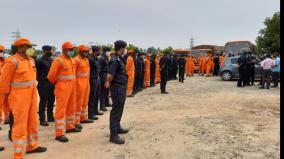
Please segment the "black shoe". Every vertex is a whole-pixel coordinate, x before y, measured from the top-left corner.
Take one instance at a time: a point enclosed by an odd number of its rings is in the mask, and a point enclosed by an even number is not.
[[[8,138],[12,143],[12,135],[9,131]]]
[[[266,87],[266,89],[270,89],[270,87]]]
[[[167,92],[162,92],[162,94],[170,94]]]
[[[129,129],[124,128],[126,129],[124,129],[120,127],[119,129],[118,127],[117,133],[120,134],[124,134],[129,132]]]
[[[99,118],[95,116],[93,116],[88,119],[92,120],[98,120]]]
[[[109,141],[116,144],[124,144],[125,142],[125,140],[121,138],[117,135],[111,135]]]
[[[43,121],[39,123],[41,124],[39,125],[44,126],[49,126],[49,124],[45,121]]]
[[[96,114],[94,115],[103,115],[105,113],[98,111],[94,113]]]
[[[80,124],[75,124],[75,128],[82,130],[83,128],[84,127]]]
[[[4,121],[4,125],[10,124],[9,123],[9,121]]]
[[[30,151],[25,152],[29,154],[32,153],[41,153],[47,151],[47,148],[45,147],[39,147],[41,146],[38,147],[35,149],[31,151]]]
[[[57,140],[61,142],[68,142],[70,140],[65,136],[64,135],[62,136],[56,137],[55,140]]]
[[[76,128],[72,129],[66,130],[66,133],[74,133],[81,132],[81,129]]]
[[[106,107],[101,107],[100,110],[103,111],[107,111]]]
[[[93,123],[93,120],[89,119],[85,120],[79,122],[83,124],[89,123]]]
[[[3,151],[5,148],[4,147],[0,147],[0,151]]]

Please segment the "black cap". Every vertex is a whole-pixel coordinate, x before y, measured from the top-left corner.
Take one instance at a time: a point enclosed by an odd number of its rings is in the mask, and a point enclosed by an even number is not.
[[[110,48],[108,47],[103,47],[102,51],[105,52],[111,51],[110,50]]]
[[[45,44],[42,48],[43,51],[51,51],[52,50],[52,46],[46,45]]]
[[[96,52],[100,50],[100,47],[98,46],[91,46],[92,52]]]
[[[115,48],[125,48],[127,45],[128,44],[124,41],[122,40],[118,40],[114,42]]]

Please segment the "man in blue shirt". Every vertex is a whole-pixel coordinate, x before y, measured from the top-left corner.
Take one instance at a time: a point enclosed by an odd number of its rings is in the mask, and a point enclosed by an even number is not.
[[[275,64],[272,68],[272,78],[274,85],[271,87],[276,88],[278,87],[278,85],[280,74],[280,60],[279,55],[280,54],[276,53],[272,56],[274,57],[274,62]]]

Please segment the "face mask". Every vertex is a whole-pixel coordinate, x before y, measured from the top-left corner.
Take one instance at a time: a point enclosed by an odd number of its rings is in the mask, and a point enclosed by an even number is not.
[[[28,48],[25,53],[26,55],[30,57],[34,56],[35,50],[32,48]]]
[[[70,57],[72,57],[74,55],[74,51],[68,51],[67,55]]]
[[[109,56],[110,56],[110,52],[106,52],[106,55]]]
[[[88,57],[88,53],[83,53],[83,55],[86,59]]]

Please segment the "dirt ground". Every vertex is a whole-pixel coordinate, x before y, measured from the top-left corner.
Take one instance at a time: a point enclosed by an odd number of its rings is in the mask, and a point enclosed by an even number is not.
[[[59,143],[54,140],[54,126],[44,127],[40,127],[40,141],[41,145],[49,147],[47,153],[26,155],[27,159],[269,159],[280,158],[280,88],[275,88],[260,90],[255,86],[244,88],[236,88],[236,81],[228,82],[221,81],[220,78],[208,78],[196,76],[192,78],[187,78],[184,84],[174,81],[169,81],[167,90],[171,93],[167,95],[160,94],[159,87],[149,88],[138,94],[133,98],[127,98],[126,105],[122,121],[122,126],[130,128],[130,132],[122,136],[126,139],[126,145],[115,145],[108,142],[109,133],[108,126],[109,111],[97,121],[92,124],[84,125],[83,133],[75,134],[67,134],[71,142],[65,143]],[[7,132],[8,128],[5,124],[4,131],[0,131],[1,146],[5,146],[6,150],[0,153],[0,159],[9,159],[13,149],[11,144],[7,139]]]

